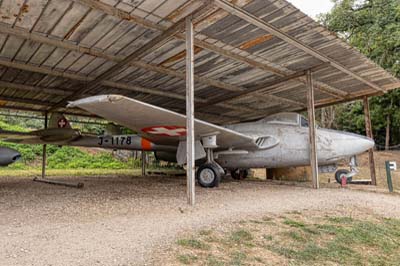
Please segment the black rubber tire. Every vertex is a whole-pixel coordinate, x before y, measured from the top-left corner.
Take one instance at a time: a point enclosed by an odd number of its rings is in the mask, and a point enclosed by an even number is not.
[[[230,172],[231,173],[231,177],[236,180],[243,180],[247,178],[249,173],[248,169],[235,169]]]
[[[232,178],[236,180],[240,180],[239,169],[233,169],[235,170],[231,170],[230,173]]]
[[[335,174],[335,178],[337,182],[337,183],[341,184],[341,176],[344,174],[348,175],[347,174],[351,172],[345,169],[340,169],[338,170],[337,170]],[[350,183],[352,181],[352,177],[348,177],[347,179],[347,183]]]
[[[246,179],[247,178],[249,174],[249,170],[247,169],[243,169],[241,170],[240,170],[239,174],[242,180]]]
[[[220,183],[221,179],[221,175],[219,170],[217,166],[213,164],[203,164],[203,165],[199,167],[196,173],[196,177],[198,182],[201,187],[208,188],[218,187]],[[211,170],[214,175],[214,177],[212,181],[211,182],[207,182],[201,178],[201,172],[205,170],[206,169],[207,169]]]

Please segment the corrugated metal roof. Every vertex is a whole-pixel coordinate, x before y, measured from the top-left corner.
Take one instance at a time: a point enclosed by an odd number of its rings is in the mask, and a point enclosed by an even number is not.
[[[195,23],[195,85],[196,117],[216,123],[227,123],[253,119],[277,112],[303,110],[306,105],[305,71],[313,68],[316,106],[351,100],[366,95],[374,95],[400,86],[400,81],[369,60],[363,55],[284,0],[217,0],[211,1],[159,0],[2,0],[0,9],[0,106],[4,107],[38,111],[53,110],[65,111],[66,101],[96,94],[117,93],[180,112],[185,112],[185,65],[184,18],[192,13]],[[79,110],[68,110],[73,113],[84,113]]]

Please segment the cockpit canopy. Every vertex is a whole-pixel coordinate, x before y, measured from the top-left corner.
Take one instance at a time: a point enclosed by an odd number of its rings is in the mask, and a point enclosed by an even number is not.
[[[269,116],[259,121],[261,122],[269,124],[281,124],[299,126],[304,127],[308,127],[308,120],[303,116],[297,113],[293,113],[288,112],[284,113],[280,113],[272,115]]]

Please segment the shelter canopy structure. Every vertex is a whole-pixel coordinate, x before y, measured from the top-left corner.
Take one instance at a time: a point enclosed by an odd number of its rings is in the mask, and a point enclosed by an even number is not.
[[[304,75],[311,69],[315,91],[315,106],[317,107],[382,93],[400,86],[400,81],[395,78],[285,0],[211,0],[207,1],[183,0],[99,0],[43,0],[39,1],[3,0],[0,4],[0,106],[6,108],[47,112],[57,111],[64,112],[68,101],[99,94],[120,94],[162,107],[184,113],[185,109],[185,17],[191,15],[194,25],[194,67],[196,117],[217,124],[230,123],[258,119],[274,113],[307,109],[307,81]],[[85,114],[82,110],[72,109],[68,113]]]

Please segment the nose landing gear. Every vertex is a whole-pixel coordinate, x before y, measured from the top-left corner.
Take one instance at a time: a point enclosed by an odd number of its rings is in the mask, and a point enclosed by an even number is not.
[[[355,175],[359,173],[359,171],[357,168],[357,164],[356,157],[354,156],[352,157],[351,157],[349,165],[350,167],[350,171],[346,169],[340,169],[336,171],[335,176],[337,183],[341,184],[342,182],[342,178],[347,178],[347,183],[351,183],[352,179]]]

